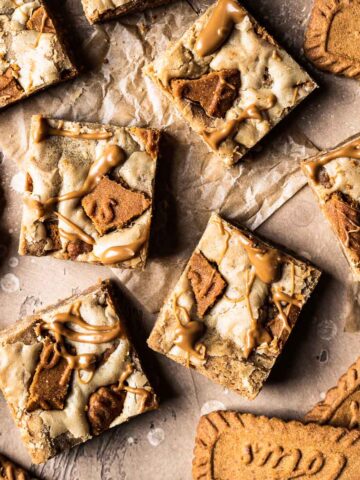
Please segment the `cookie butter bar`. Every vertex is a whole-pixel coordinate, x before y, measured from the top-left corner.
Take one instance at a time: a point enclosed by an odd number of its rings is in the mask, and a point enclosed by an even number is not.
[[[24,206],[19,253],[38,256],[49,255],[59,258],[127,268],[143,267],[146,261],[151,224],[153,188],[157,159],[160,133],[156,130],[133,127],[129,128],[48,119],[38,115],[32,118],[29,148],[25,162],[27,178],[27,190],[24,196]]]
[[[330,223],[339,240],[342,249],[350,265],[354,278],[360,281],[360,161],[360,135],[347,140],[342,144],[332,149],[322,152],[315,156],[302,162],[302,170],[307,177],[309,184],[317,197],[322,211]]]
[[[65,37],[62,33],[61,26],[57,17],[53,15],[49,2],[38,0],[33,1],[27,0],[0,0],[0,108],[4,107],[20,100],[35,92],[65,80],[75,77],[79,73],[66,46]]]
[[[85,14],[90,23],[95,23],[113,19],[120,16],[141,11],[147,8],[153,8],[169,2],[171,0],[97,0],[81,0],[82,2]]]
[[[313,424],[305,425],[296,421],[286,422],[280,419],[257,416],[230,411],[217,411],[201,417],[197,430],[194,453],[193,468],[193,480],[293,480],[297,479],[316,480],[354,480],[359,478],[360,458],[360,432],[350,432],[345,429]]]
[[[65,449],[86,441],[112,427],[118,425],[143,412],[157,408],[157,398],[142,368],[136,352],[129,339],[119,311],[113,289],[109,282],[104,282],[81,294],[74,296],[25,319],[0,333],[0,387],[34,463],[41,463]]]
[[[35,477],[30,477],[30,475],[23,469],[4,456],[0,454],[0,480],[35,480]]]
[[[190,366],[214,381],[234,390],[251,399],[258,395],[285,343],[304,305],[315,287],[321,273],[306,262],[298,260],[257,238],[246,230],[235,227],[217,215],[213,214],[200,241],[179,280],[163,307],[148,342],[151,348],[186,366]]]
[[[212,150],[220,156],[229,167],[236,162],[314,89],[316,85],[309,76],[248,13],[236,0],[219,0],[216,4],[210,7],[178,41],[170,45],[165,53],[158,58],[146,69],[147,73],[177,107],[191,126],[196,131]]]

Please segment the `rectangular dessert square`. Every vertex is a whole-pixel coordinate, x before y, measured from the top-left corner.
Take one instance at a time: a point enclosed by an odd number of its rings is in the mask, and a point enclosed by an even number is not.
[[[305,419],[308,422],[313,422],[321,424],[328,424],[337,427],[342,427],[351,430],[360,428],[360,357],[356,362],[350,366],[346,373],[342,375],[338,381],[337,385],[328,390],[323,400],[318,403],[306,414]]]
[[[168,49],[146,68],[146,72],[175,105],[196,133],[205,141],[212,151],[218,154],[229,167],[234,164],[312,91],[317,87],[309,76],[275,41],[236,0],[220,0],[206,11],[184,34],[179,40],[169,45]]]
[[[142,11],[148,8],[153,8],[169,2],[171,0],[93,0],[81,0],[85,14],[89,22],[92,24],[113,19],[120,16],[128,14]]]
[[[158,130],[133,127],[128,128],[106,125],[73,122],[51,119],[37,115],[32,117],[29,146],[24,165],[27,178],[19,251],[20,255],[51,256],[56,258],[95,263],[124,268],[144,268],[147,256],[152,214],[153,192],[160,135]]]
[[[67,46],[67,38],[57,15],[53,13],[51,1],[39,0],[21,0],[17,1],[9,0],[0,0],[0,108],[7,106],[49,86],[77,76],[78,71],[73,58]]]
[[[360,432],[327,426],[312,424],[305,425],[297,421],[284,421],[278,418],[270,418],[231,411],[217,411],[201,417],[198,425],[193,460],[193,480],[293,480],[297,479],[316,480],[357,480],[360,466]]]
[[[34,463],[42,463],[63,450],[85,441],[146,411],[156,409],[158,405],[157,398],[143,370],[138,356],[127,333],[114,290],[108,280],[83,292],[24,319],[0,333],[0,388],[11,410],[15,422]]]
[[[336,147],[320,153],[302,162],[302,170],[307,177],[310,186],[318,199],[321,210],[330,223],[339,241],[340,245],[351,268],[355,280],[360,281],[360,161],[360,135],[356,135]]]
[[[204,233],[179,280],[162,308],[148,341],[150,347],[183,365],[191,367],[212,380],[251,399],[257,396],[267,378],[287,339],[304,305],[318,282],[321,273],[308,263],[297,259],[261,240],[245,229],[234,226],[213,213]]]

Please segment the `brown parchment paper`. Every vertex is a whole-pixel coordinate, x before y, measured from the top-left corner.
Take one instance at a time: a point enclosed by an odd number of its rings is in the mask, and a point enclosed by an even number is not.
[[[316,149],[308,139],[321,147],[330,146],[358,131],[353,119],[360,114],[360,101],[357,82],[312,72],[323,87],[300,107],[239,165],[228,171],[206,148],[151,82],[142,75],[143,66],[166,47],[168,41],[179,36],[210,1],[175,1],[165,7],[95,27],[89,26],[84,18],[79,0],[67,0],[58,4],[67,16],[70,29],[84,61],[90,68],[76,80],[48,90],[0,114],[0,147],[3,157],[0,167],[0,328],[10,325],[20,317],[109,276],[120,279],[130,306],[130,320],[148,333],[164,298],[169,292],[201,234],[212,210],[218,210],[230,219],[241,221],[287,247],[310,259],[326,273],[312,304],[303,316],[298,332],[294,332],[278,366],[258,399],[251,403],[161,356],[156,356],[159,376],[162,380],[164,401],[160,410],[136,419],[60,456],[33,470],[41,478],[57,479],[190,480],[194,431],[200,414],[218,408],[230,408],[299,419],[359,354],[358,336],[343,333],[345,309],[354,307],[345,294],[350,285],[349,271],[328,225],[324,220],[310,191],[304,189],[293,197],[305,183],[298,167],[298,160],[314,153]],[[30,115],[40,113],[68,119],[107,122],[122,125],[147,125],[164,128],[165,134],[156,187],[156,205],[149,263],[144,272],[130,272],[45,258],[37,259],[17,256],[23,177],[19,170],[26,150]],[[244,1],[256,16],[297,58],[301,57],[302,36],[311,0],[262,0]],[[0,395],[0,450],[28,467],[29,461],[4,401]]]

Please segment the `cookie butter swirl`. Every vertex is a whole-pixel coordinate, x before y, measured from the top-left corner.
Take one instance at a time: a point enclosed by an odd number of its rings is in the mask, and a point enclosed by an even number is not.
[[[68,368],[77,370],[79,372],[82,370],[89,372],[90,376],[85,383],[90,381],[95,370],[98,359],[96,354],[92,353],[73,354],[68,351],[65,340],[82,343],[98,345],[110,342],[122,336],[122,329],[119,320],[112,325],[92,325],[85,321],[80,314],[81,302],[77,302],[72,304],[68,312],[53,315],[49,321],[42,321],[39,327],[40,331],[45,330],[49,331],[55,339],[54,350],[54,356],[50,359],[46,356],[43,361],[43,368],[52,368],[57,364],[61,357],[65,359],[68,363]],[[69,325],[76,326],[77,330],[72,329]],[[82,378],[79,373],[80,381]]]
[[[202,57],[212,54],[220,48],[232,32],[235,24],[241,22],[245,15],[244,10],[239,5],[236,0],[219,0],[212,12],[208,22],[200,33],[194,48],[197,54]]]
[[[33,132],[33,138],[36,143],[40,143],[41,142],[50,136],[58,136],[76,138],[92,140],[99,140],[108,139],[113,136],[112,132],[87,132],[89,133],[82,132],[78,132],[71,130],[67,130],[60,128],[54,128],[50,126],[48,120],[40,115],[34,115],[33,122],[37,124]]]
[[[306,161],[303,165],[303,168],[307,176],[316,183],[318,183],[318,176],[320,169],[333,160],[339,158],[349,158],[360,159],[360,140],[358,138],[352,142],[321,155],[314,159]]]
[[[140,407],[140,411],[144,411],[147,402],[152,393],[152,392],[144,388],[138,387],[133,387],[129,385],[125,385],[125,383],[135,370],[133,364],[127,364],[118,381],[118,385],[113,388],[114,391],[117,392],[125,391],[133,394],[142,396],[142,401]]]
[[[173,301],[173,308],[178,326],[175,331],[175,339],[172,343],[187,353],[187,364],[190,365],[190,357],[192,356],[200,360],[205,360],[206,350],[205,345],[199,342],[200,337],[203,335],[205,327],[204,323],[196,320],[191,320],[188,311],[183,307],[178,305],[178,300],[184,292],[174,296]],[[183,324],[178,313],[179,309],[185,318],[185,323]]]
[[[244,121],[250,119],[262,120],[263,118],[262,112],[271,108],[276,104],[276,99],[275,95],[271,95],[265,105],[261,106],[254,103],[245,108],[236,118],[227,121],[222,128],[218,130],[214,129],[210,130],[206,129],[199,133],[203,136],[204,140],[214,149],[218,149],[221,143],[227,139],[233,137],[238,130],[240,124]]]

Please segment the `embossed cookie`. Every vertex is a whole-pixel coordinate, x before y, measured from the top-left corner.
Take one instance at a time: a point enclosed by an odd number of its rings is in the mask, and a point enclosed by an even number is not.
[[[306,421],[343,427],[351,429],[360,427],[360,357],[355,363],[351,365],[346,373],[339,379],[338,384],[327,392],[325,399],[317,404],[309,411],[305,417]]]
[[[360,0],[315,0],[311,16],[305,36],[304,48],[306,56],[320,69],[354,78],[360,79]]]
[[[343,480],[355,480],[359,479],[360,463],[360,432],[313,424],[306,425],[295,421],[286,422],[276,418],[268,418],[228,411],[220,411],[201,417],[198,427],[195,443],[193,466],[193,480],[200,480]]]

